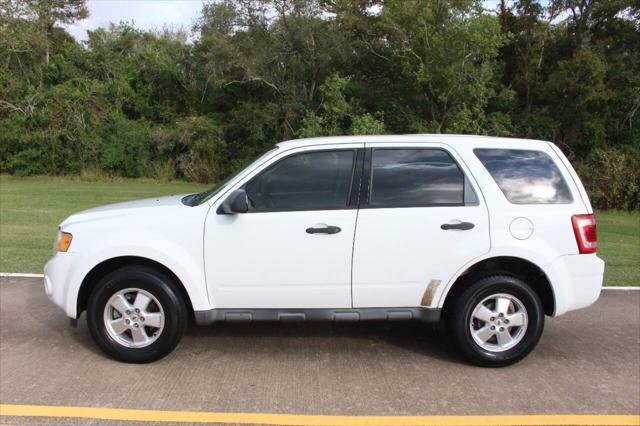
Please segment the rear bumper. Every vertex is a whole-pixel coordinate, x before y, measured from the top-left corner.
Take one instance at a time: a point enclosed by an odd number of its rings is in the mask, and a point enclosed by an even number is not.
[[[587,307],[594,303],[599,297],[602,287],[604,275],[605,262],[595,254],[563,255],[544,268],[549,278],[553,288],[555,301],[555,307],[554,316],[558,316],[570,311]]]

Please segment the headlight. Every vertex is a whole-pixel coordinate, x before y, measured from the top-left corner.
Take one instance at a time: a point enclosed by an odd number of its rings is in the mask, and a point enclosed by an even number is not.
[[[67,252],[72,241],[73,236],[69,233],[58,230],[58,231],[54,245],[54,252],[58,251],[61,252]]]

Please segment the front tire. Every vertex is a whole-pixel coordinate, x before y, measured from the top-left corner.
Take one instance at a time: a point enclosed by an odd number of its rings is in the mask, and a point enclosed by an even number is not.
[[[90,332],[97,345],[108,355],[120,361],[132,363],[148,363],[164,357],[176,347],[185,332],[188,320],[188,312],[184,301],[176,286],[169,277],[155,270],[141,266],[139,267],[127,267],[116,270],[103,277],[90,295],[87,307],[87,321]]]
[[[512,364],[522,359],[533,350],[540,338],[544,327],[544,312],[541,301],[535,291],[524,282],[516,277],[507,275],[492,275],[473,281],[453,302],[452,306],[446,312],[446,323],[449,335],[465,357],[475,364],[486,367],[500,367]]]

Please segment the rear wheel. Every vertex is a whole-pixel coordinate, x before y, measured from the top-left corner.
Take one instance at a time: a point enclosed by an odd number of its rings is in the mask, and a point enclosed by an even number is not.
[[[456,299],[448,310],[446,319],[448,331],[456,345],[469,360],[478,365],[489,367],[505,366],[517,362],[533,350],[540,338],[544,325],[544,311],[538,295],[524,282],[516,277],[505,275],[493,275],[472,282]]]
[[[160,272],[144,267],[127,267],[111,272],[99,282],[89,298],[87,309],[87,319],[90,332],[95,341],[105,353],[120,361],[136,363],[144,363],[153,361],[163,357],[172,351],[180,341],[185,331],[187,323],[187,309],[179,291],[171,280]]]

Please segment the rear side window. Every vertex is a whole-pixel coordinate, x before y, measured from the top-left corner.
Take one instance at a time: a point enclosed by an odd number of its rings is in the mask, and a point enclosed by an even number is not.
[[[372,171],[370,199],[370,207],[420,207],[444,205],[464,205],[464,176],[451,156],[443,150],[439,149],[374,149],[372,156]]]
[[[548,154],[540,151],[508,149],[477,149],[473,151],[494,179],[509,202],[516,204],[564,204],[571,203],[573,199],[568,186],[557,166]]]
[[[320,210],[346,208],[348,200],[354,162],[354,150],[349,150],[307,152],[292,155],[281,160],[256,177],[247,184],[245,188],[250,204],[250,212],[270,211]]]

